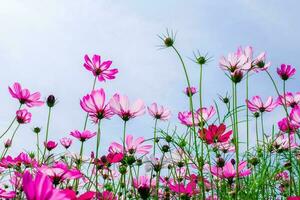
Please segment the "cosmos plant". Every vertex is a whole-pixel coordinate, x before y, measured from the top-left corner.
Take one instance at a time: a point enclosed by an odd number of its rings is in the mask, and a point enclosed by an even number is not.
[[[300,199],[300,151],[299,147],[300,109],[300,91],[290,92],[293,88],[287,89],[288,84],[296,73],[296,68],[289,64],[271,64],[265,52],[256,53],[251,46],[241,47],[225,56],[221,56],[218,63],[209,63],[212,59],[198,52],[194,54],[194,64],[199,68],[198,87],[191,85],[192,81],[188,72],[189,68],[176,45],[174,34],[168,31],[166,35],[159,36],[162,42],[161,48],[168,50],[178,58],[178,74],[183,70],[184,81],[180,92],[187,100],[180,103],[187,108],[176,113],[170,108],[157,102],[147,105],[140,99],[133,100],[124,94],[116,93],[111,96],[101,87],[105,83],[108,87],[110,82],[117,78],[119,72],[111,60],[105,60],[99,55],[84,55],[83,66],[91,75],[92,89],[85,91],[85,96],[79,97],[78,108],[82,109],[84,120],[81,125],[76,124],[68,133],[62,134],[58,141],[48,139],[56,133],[50,131],[54,109],[58,102],[54,94],[43,99],[40,92],[33,92],[17,82],[8,87],[8,91],[13,99],[17,100],[18,105],[13,118],[6,129],[2,129],[0,135],[3,144],[0,162],[0,199],[52,200],[105,200],[144,199],[169,200],[178,199],[187,200],[192,199],[197,200],[264,199],[284,199],[293,200]],[[32,119],[31,108],[45,106],[48,110],[45,130],[39,127],[32,128],[36,138],[34,149],[27,149],[15,155],[11,153],[15,145],[15,137],[27,137],[19,133],[19,128],[30,124]],[[228,79],[226,83],[232,90],[207,103],[203,89],[214,83],[205,83],[203,78],[207,70],[206,65],[218,67]],[[113,131],[121,140],[113,141],[107,146],[102,143],[103,137],[111,137],[103,128],[114,117],[118,118],[124,129]],[[153,124],[151,132],[133,129],[128,124],[134,125],[136,118],[146,114]],[[256,86],[256,76],[265,76],[274,88],[261,95],[252,92]],[[280,119],[277,122],[273,115],[278,115]],[[78,144],[78,148],[73,144]]]

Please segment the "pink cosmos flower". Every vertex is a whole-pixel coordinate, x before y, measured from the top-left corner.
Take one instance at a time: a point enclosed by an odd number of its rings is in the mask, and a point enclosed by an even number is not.
[[[0,188],[0,198],[7,199],[11,199],[15,198],[16,194],[16,192],[12,191],[10,191],[8,192],[3,189]]]
[[[16,119],[19,124],[23,124],[30,123],[32,115],[27,109],[24,109],[16,111]]]
[[[36,167],[38,163],[37,162],[35,159],[30,157],[27,153],[21,152],[14,160],[18,163],[20,163],[26,166],[27,167]]]
[[[14,167],[15,166],[20,165],[17,161],[10,156],[9,155],[7,156],[2,158],[0,162],[0,166],[6,168]]]
[[[290,114],[290,118],[292,122],[293,123],[294,123],[298,126],[300,126],[300,107],[296,106],[297,107],[293,108]]]
[[[16,190],[19,189],[21,189],[22,185],[22,180],[23,174],[19,172],[14,172],[14,173],[11,177],[9,181]]]
[[[289,107],[293,108],[298,105],[300,105],[300,92],[298,92],[294,94],[290,92],[288,92],[284,95],[280,95],[278,98],[278,103],[281,105],[285,105],[285,103],[287,107]]]
[[[94,55],[92,59],[92,61],[87,54],[84,57],[85,61],[84,66],[87,70],[91,71],[95,77],[97,77],[99,81],[104,81],[107,79],[115,79],[115,75],[118,73],[118,69],[109,69],[112,63],[113,62],[109,60],[101,63],[101,59],[100,55]]]
[[[275,179],[278,180],[285,181],[289,180],[289,172],[288,171],[285,171],[281,172],[277,174],[276,173]]]
[[[262,53],[261,52],[253,62],[252,65],[255,67],[253,68],[255,72],[264,71],[268,69],[271,65],[271,63],[270,62],[266,62],[266,54],[267,53],[263,52]]]
[[[289,196],[291,197],[287,197],[287,200],[300,200],[300,196]]]
[[[284,134],[278,134],[273,142],[272,146],[273,146],[276,151],[279,151],[288,150],[290,146],[292,150],[293,149],[298,147],[298,143],[297,145],[294,134],[289,134],[291,135],[287,136]]]
[[[149,151],[152,147],[152,145],[145,145],[143,144],[145,140],[144,139],[143,137],[139,137],[135,140],[133,140],[133,136],[131,135],[126,135],[126,149],[125,147],[126,152],[131,153],[129,154],[134,154],[136,153],[141,154],[145,154],[149,153]],[[110,145],[109,150],[111,152],[115,152],[115,153],[119,152],[123,153],[123,145],[120,144],[116,142],[114,142]]]
[[[64,190],[68,197],[68,199],[73,200],[90,200],[94,199],[94,198],[96,194],[96,192],[88,191],[82,194],[77,197],[75,196],[77,196],[75,191],[67,189],[65,190]]]
[[[227,54],[229,55],[227,57],[226,59],[224,56],[219,60],[219,64],[222,70],[228,71],[232,73],[236,70],[247,70],[251,68],[251,63],[249,60],[250,53],[250,52],[246,54],[249,54],[249,55],[247,55],[243,52],[241,48],[238,48],[236,52]],[[249,49],[248,47],[247,52],[250,51],[250,47]],[[252,54],[252,48],[251,50],[251,54]]]
[[[140,195],[142,199],[147,199],[151,196],[150,195],[151,188],[155,186],[155,180],[150,178],[149,176],[140,176],[138,179],[136,178],[133,179],[133,186],[136,188]]]
[[[237,172],[236,172],[235,168],[231,162],[227,162],[224,166],[224,167],[211,166],[211,172],[213,175],[218,177],[222,179],[231,179],[236,177],[237,176]],[[246,161],[243,161],[239,163],[238,170],[238,175],[239,177],[243,177],[247,176],[251,174],[251,170],[247,168],[246,169],[247,163]]]
[[[227,141],[228,142],[214,143],[212,145],[212,147],[218,149],[218,150],[224,152],[222,153],[235,152],[235,146],[229,141]]]
[[[272,97],[269,97],[266,102],[267,103],[263,103],[262,99],[258,96],[254,96],[250,102],[250,100],[246,100],[246,103],[248,107],[251,112],[270,112],[278,105],[277,101],[274,102]]]
[[[202,121],[202,123],[206,122],[213,117],[216,112],[213,106],[211,106],[207,108],[206,107],[200,108],[196,111],[196,117],[199,121],[201,123]]]
[[[48,176],[40,172],[37,172],[35,178],[33,178],[29,171],[25,171],[23,177],[23,184],[22,182],[24,192],[26,196],[27,200],[70,200],[70,198],[68,198],[68,193],[65,192],[65,191],[54,188],[52,182]]]
[[[296,69],[291,66],[292,65],[281,64],[280,68],[277,68],[277,73],[281,78],[281,79],[285,81],[292,77],[296,72]]]
[[[39,168],[39,171],[46,175],[51,179],[55,186],[66,180],[71,180],[81,178],[82,176],[81,172],[77,169],[69,169],[69,168],[65,163],[61,162],[57,162],[51,167],[44,165],[43,166]]]
[[[65,137],[61,139],[60,138],[60,142],[62,146],[63,146],[67,149],[71,146],[72,142],[72,139]]]
[[[192,113],[187,111],[183,111],[185,112],[179,112],[178,115],[178,119],[180,120],[181,124],[185,125],[191,127],[189,126],[193,126],[193,122]],[[194,115],[194,125],[198,125],[199,123],[197,119],[196,120]]]
[[[117,163],[121,161],[123,159],[124,155],[123,153],[118,153],[110,152],[107,156],[107,161],[112,164],[113,163]]]
[[[104,118],[109,119],[114,114],[111,110],[109,106],[109,104],[105,104],[105,93],[103,89],[101,88],[102,89],[94,90],[90,93],[92,94],[86,94],[88,95],[84,96],[82,100],[80,100],[80,104],[83,110],[86,111],[95,123],[98,123],[98,121]]]
[[[185,91],[183,92],[189,97],[190,97],[194,95],[196,92],[197,94],[197,88],[192,86],[190,87],[186,87]]]
[[[294,123],[294,122],[287,118],[284,118],[278,122],[278,126],[281,131],[287,133],[295,133],[295,132],[299,127],[300,126]]]
[[[206,122],[211,118],[212,118],[216,111],[215,110],[213,106],[208,107],[210,108],[202,107],[204,108],[199,108],[194,114],[194,124],[195,126],[199,126],[205,122]],[[188,126],[193,126],[193,120],[192,113],[187,111],[183,112],[179,112],[178,115],[178,119],[180,120],[181,124]]]
[[[199,129],[198,133],[200,138],[208,144],[210,144],[220,142],[227,142],[229,139],[232,133],[233,133],[232,130],[225,132],[226,128],[226,126],[225,124],[221,124],[218,126],[217,126],[213,124],[209,126],[208,129],[205,128],[202,130]]]
[[[54,141],[50,141],[52,140],[46,142],[45,140],[44,145],[48,151],[50,151],[57,147],[58,143],[57,143]]]
[[[97,199],[100,200],[117,200],[117,198],[115,194],[109,191],[106,190],[101,193],[97,194]]]
[[[22,89],[21,85],[20,84],[16,82],[17,83],[14,83],[12,88],[10,87],[8,88],[10,93],[12,97],[18,99],[21,104],[25,104],[29,107],[39,106],[43,105],[44,102],[39,100],[41,96],[39,92],[36,92],[32,94],[29,93],[31,92],[27,89]]]
[[[197,188],[197,184],[193,181],[189,182],[185,187],[185,185],[181,183],[175,184],[169,184],[169,186],[170,190],[181,195],[183,194],[188,196],[191,197],[196,194],[200,192],[199,191]]]
[[[154,179],[151,180],[151,178],[148,176],[140,176],[138,179],[134,178],[133,181],[133,186],[138,189],[138,188],[142,187],[146,187],[150,188],[155,186],[156,184]],[[150,183],[150,179],[151,181]]]
[[[157,103],[152,103],[151,106],[148,107],[148,111],[151,116],[156,119],[159,119],[165,121],[167,120],[171,117],[171,113],[169,109],[165,108],[162,106],[158,106]]]
[[[71,131],[70,135],[78,139],[82,142],[83,142],[95,136],[96,134],[96,132],[92,133],[92,132],[88,130],[82,131],[84,132],[81,132],[77,130],[76,130],[72,132]]]
[[[111,99],[109,104],[112,111],[120,117],[125,121],[129,121],[128,120],[136,117],[141,115],[145,113],[145,106],[143,101],[139,99],[137,100],[132,104],[130,104],[128,97],[124,95],[124,96],[119,94],[115,94]]]

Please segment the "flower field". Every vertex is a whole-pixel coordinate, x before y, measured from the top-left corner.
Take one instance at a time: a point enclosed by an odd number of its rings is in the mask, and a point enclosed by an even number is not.
[[[105,60],[99,55],[84,55],[81,65],[90,76],[91,89],[86,89],[87,94],[78,101],[85,119],[79,126],[62,136],[59,141],[50,140],[52,134],[50,128],[53,108],[59,103],[55,95],[43,96],[38,92],[27,89],[24,85],[16,82],[8,87],[8,93],[16,104],[15,117],[7,123],[7,127],[1,128],[0,139],[4,144],[1,148],[0,168],[1,176],[0,199],[57,200],[90,200],[155,199],[165,200],[179,199],[228,200],[232,199],[251,200],[261,199],[265,200],[282,199],[295,200],[300,199],[300,149],[298,145],[300,134],[300,92],[290,92],[289,82],[295,81],[296,66],[284,63],[270,63],[266,52],[257,52],[250,46],[240,47],[232,52],[223,52],[225,56],[213,58],[195,51],[192,58],[199,71],[197,86],[192,85],[186,62],[186,56],[182,54],[171,31],[159,36],[160,48],[169,53],[170,58],[178,61],[175,70],[185,78],[182,86],[184,92],[180,91],[186,98],[186,102],[180,102],[188,109],[175,113],[166,105],[160,105],[158,101],[146,106],[142,99],[132,99],[120,92],[108,97],[102,86],[104,82],[108,85],[122,75],[111,60]],[[36,137],[34,143],[35,151],[21,151],[15,156],[11,154],[15,144],[14,139],[21,136],[18,127],[30,124],[32,116],[30,108],[43,106],[48,109],[46,127],[33,127],[32,132]],[[231,85],[231,90],[217,97],[213,105],[208,105],[204,100],[203,88],[210,84],[204,81],[209,62],[223,72],[228,79],[226,84]],[[128,127],[129,123],[134,125],[135,119],[143,115],[149,115],[153,120],[152,138],[143,137],[143,129],[138,137],[131,135]],[[102,144],[103,138],[110,136],[103,131],[103,122],[112,118],[118,118],[124,129],[119,134],[121,141],[111,141],[109,145]],[[250,92],[249,87],[256,88],[253,76],[264,76],[273,86],[272,97],[267,94],[257,94]],[[280,110],[281,120],[272,122],[272,127],[266,127],[265,116],[272,116],[275,109]],[[169,122],[172,115],[177,117],[175,123]],[[80,144],[80,148],[73,149],[74,143]],[[161,124],[169,124],[168,128],[161,128]],[[63,147],[64,151],[57,150],[59,145]],[[276,71],[276,76],[272,75],[271,71]],[[92,152],[88,151],[92,147]]]

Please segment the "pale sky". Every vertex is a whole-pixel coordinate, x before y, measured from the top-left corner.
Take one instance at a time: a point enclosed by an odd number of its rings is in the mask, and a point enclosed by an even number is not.
[[[41,91],[44,100],[49,94],[54,94],[59,100],[53,111],[53,116],[50,128],[50,139],[58,139],[68,135],[73,129],[82,129],[85,114],[81,109],[79,103],[80,98],[89,92],[92,86],[93,76],[82,67],[84,54],[100,54],[103,59],[111,59],[114,67],[120,70],[115,80],[97,84],[97,88],[103,87],[110,98],[116,91],[129,96],[131,100],[142,98],[148,106],[155,101],[170,108],[174,112],[170,127],[177,125],[177,113],[187,109],[187,100],[182,92],[186,84],[178,59],[170,49],[157,50],[161,42],[156,35],[164,33],[167,27],[177,32],[176,45],[186,60],[193,84],[198,86],[198,66],[189,59],[194,51],[207,52],[215,58],[204,68],[204,105],[209,107],[218,94],[225,94],[231,85],[218,66],[218,59],[240,46],[252,45],[257,55],[260,51],[266,51],[268,58],[272,63],[271,70],[273,74],[281,63],[291,64],[298,69],[300,65],[299,56],[300,36],[299,1],[260,0],[213,1],[193,0],[189,1],[169,0],[160,1],[120,0],[87,0],[83,1],[59,0],[38,1],[28,0],[0,0],[0,70],[0,96],[0,130],[4,130],[14,116],[18,103],[10,97],[7,87],[17,81],[32,91]],[[35,136],[30,130],[33,126],[42,126],[45,131],[47,107],[29,109],[33,112],[32,124],[21,126],[16,136],[14,153],[26,149],[34,150]],[[115,116],[112,120],[103,122],[102,150],[106,149],[112,140],[120,140],[122,133],[122,121]],[[265,73],[261,73],[251,77],[250,96],[261,94],[265,98],[275,93]],[[153,119],[146,115],[129,122],[128,133],[138,136],[152,137]],[[299,91],[299,73],[288,85],[290,91]],[[266,117],[270,123],[273,119],[274,115]],[[96,126],[90,125],[89,129],[96,131]],[[160,123],[164,128],[168,123]],[[277,110],[274,116],[280,116]],[[245,88],[242,83],[240,89]],[[79,142],[73,141],[76,146]]]

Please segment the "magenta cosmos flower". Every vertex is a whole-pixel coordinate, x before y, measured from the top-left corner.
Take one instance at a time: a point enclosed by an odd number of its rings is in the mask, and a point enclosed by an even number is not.
[[[57,162],[51,167],[44,165],[38,169],[40,170],[39,171],[48,176],[52,181],[56,186],[66,180],[71,180],[81,178],[82,176],[81,172],[77,169],[70,169],[65,163],[61,162]]]
[[[199,129],[198,133],[200,138],[208,144],[216,143],[221,142],[221,143],[226,142],[227,142],[232,134],[232,130],[225,132],[226,130],[226,126],[225,124],[221,124],[218,126],[217,126],[213,124],[208,127],[208,129],[205,128],[202,130]]]
[[[16,111],[16,119],[19,124],[23,124],[30,123],[32,115],[27,109],[24,109]]]
[[[216,111],[215,110],[213,106],[208,107],[210,108],[202,107],[204,108],[199,108],[194,114],[194,125],[196,126],[200,126],[200,125],[205,123],[206,122],[211,118],[212,118]],[[184,112],[179,112],[178,115],[178,119],[180,120],[181,124],[188,126],[193,126],[193,117],[191,112],[186,111]]]
[[[63,146],[67,149],[71,146],[72,142],[72,139],[65,137],[61,139],[60,138],[60,142],[62,146]]]
[[[17,82],[13,84],[13,87],[10,87],[8,88],[10,93],[12,97],[18,99],[21,104],[25,104],[29,107],[39,106],[43,105],[44,102],[39,100],[41,96],[39,92],[36,92],[32,94],[29,93],[31,92],[27,89],[22,89],[21,85]]]
[[[165,108],[162,106],[158,106],[157,103],[152,103],[151,106],[148,107],[148,111],[151,116],[156,119],[159,119],[165,121],[167,120],[171,117],[171,113],[169,109]]]
[[[294,94],[290,92],[286,92],[288,93],[285,93],[285,95],[280,95],[278,98],[278,103],[281,105],[285,105],[285,103],[287,107],[295,108],[293,107],[300,105],[300,92],[297,92]]]
[[[300,126],[300,108],[299,106],[295,106],[297,107],[293,108],[290,114],[290,118],[292,122],[299,126]]]
[[[268,98],[266,102],[267,103],[263,103],[262,99],[258,96],[254,96],[250,102],[250,100],[246,100],[246,103],[248,107],[251,112],[271,112],[278,104],[278,102],[276,101],[274,102],[272,97],[268,97]]]
[[[168,185],[171,191],[175,192],[176,193],[180,196],[182,195],[186,195],[190,197],[191,197],[196,194],[200,192],[199,191],[197,188],[197,184],[193,181],[190,182],[185,186],[183,183],[171,184]]]
[[[128,97],[124,95],[116,94],[111,98],[111,99],[109,103],[112,111],[125,121],[129,121],[128,120],[144,114],[145,112],[145,106],[143,101],[139,99],[137,100],[132,104],[130,104]]]
[[[7,199],[11,199],[15,198],[16,194],[16,192],[12,191],[10,191],[8,192],[3,189],[0,188],[0,198]]]
[[[127,135],[126,138],[126,147],[125,149],[127,153],[134,154],[136,153],[141,154],[147,154],[152,147],[152,145],[147,145],[143,144],[145,140],[144,139],[143,137],[139,137],[135,140],[134,140],[132,135]],[[116,152],[114,153],[120,152],[122,153],[124,148],[122,147],[124,146],[116,142],[114,142],[110,145],[109,150],[111,152]]]
[[[138,179],[136,178],[133,179],[133,186],[136,188],[140,195],[142,199],[148,199],[150,196],[151,188],[155,187],[155,180],[150,178],[149,176],[140,176]]]
[[[197,88],[192,86],[190,87],[186,87],[186,89],[184,91],[185,94],[189,97],[193,96],[196,92],[197,94]]]
[[[222,179],[232,179],[236,177],[237,176],[237,172],[236,172],[235,168],[231,162],[228,162],[222,167],[211,166],[211,172],[213,175],[218,177]],[[246,167],[247,166],[247,162],[245,161],[243,161],[239,163],[238,170],[238,175],[239,177],[243,177],[247,176],[251,174],[251,170]]]
[[[97,77],[99,81],[104,81],[107,79],[115,79],[115,75],[118,73],[118,69],[109,69],[112,63],[110,60],[101,62],[101,56],[99,55],[94,55],[91,60],[88,55],[85,55],[84,57],[85,61],[84,66],[87,70],[91,71],[95,77]]]
[[[278,126],[281,131],[287,133],[295,133],[295,132],[299,127],[300,126],[295,123],[290,119],[289,120],[286,116],[286,118],[284,118],[278,122]]]
[[[92,94],[88,94],[85,96],[83,98],[80,102],[80,104],[83,110],[86,111],[95,123],[98,123],[98,121],[104,118],[109,119],[114,114],[111,110],[109,104],[105,104],[105,93],[103,89],[101,88],[102,89],[94,90],[90,93]]]
[[[296,69],[291,66],[292,65],[281,64],[280,68],[277,68],[277,73],[281,78],[281,79],[285,81],[292,77],[296,72]]]
[[[27,199],[28,200],[69,200],[68,193],[62,190],[56,189],[53,185],[51,179],[46,175],[40,172],[37,172],[35,178],[33,178],[29,171],[25,171],[23,176],[23,180],[22,183],[24,192]]]
[[[57,147],[58,143],[57,143],[54,141],[50,141],[52,140],[46,142],[45,140],[44,144],[45,148],[49,151],[50,151]]]
[[[92,132],[88,130],[86,130],[82,132],[81,132],[77,130],[76,130],[72,132],[71,131],[70,135],[78,139],[82,142],[83,142],[95,136],[96,134],[96,132]]]

